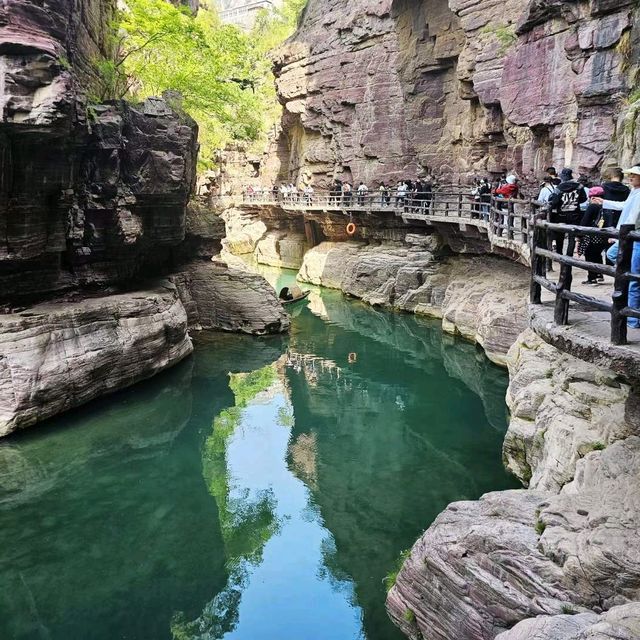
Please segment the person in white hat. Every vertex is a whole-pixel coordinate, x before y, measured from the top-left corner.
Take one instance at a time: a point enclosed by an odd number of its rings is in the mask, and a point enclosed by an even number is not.
[[[624,171],[632,188],[630,195],[625,202],[621,203],[599,198],[591,198],[593,203],[601,205],[606,209],[622,211],[617,228],[624,224],[634,224],[638,227],[640,219],[640,162],[634,166]],[[638,282],[632,281],[629,286],[629,296],[628,303],[630,308],[640,309],[640,286]],[[640,274],[640,243],[635,241],[632,256],[631,273]],[[619,243],[616,241],[607,252],[607,258],[615,265]],[[628,321],[629,327],[640,328],[640,320],[631,317]]]

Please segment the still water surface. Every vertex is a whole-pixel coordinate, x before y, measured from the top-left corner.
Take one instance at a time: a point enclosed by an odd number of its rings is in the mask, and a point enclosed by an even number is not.
[[[290,337],[261,339],[221,334],[199,335],[194,357],[156,378],[0,443],[0,639],[5,640],[195,640],[396,640],[402,637],[386,618],[384,577],[395,570],[399,556],[450,501],[476,498],[486,491],[514,486],[501,467],[500,448],[506,426],[504,396],[508,377],[471,345],[443,336],[436,323],[376,310],[331,291],[314,292],[308,306],[295,309]]]

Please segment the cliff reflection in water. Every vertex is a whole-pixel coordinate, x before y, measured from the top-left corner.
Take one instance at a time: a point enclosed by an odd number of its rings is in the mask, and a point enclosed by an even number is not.
[[[391,640],[400,637],[385,615],[383,576],[393,571],[400,551],[409,546],[447,503],[511,485],[500,465],[500,445],[506,425],[504,402],[506,374],[489,363],[472,345],[447,339],[433,323],[379,311],[327,291],[312,296],[309,306],[296,309],[290,338],[259,340],[223,334],[202,334],[197,341],[195,358],[151,381],[0,444],[0,638],[101,639],[227,639]]]

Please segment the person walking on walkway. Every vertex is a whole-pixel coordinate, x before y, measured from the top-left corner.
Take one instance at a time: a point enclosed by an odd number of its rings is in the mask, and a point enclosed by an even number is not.
[[[342,194],[343,206],[347,207],[351,205],[352,193],[352,188],[349,182],[344,182],[342,186]]]
[[[571,225],[576,225],[580,222],[582,215],[581,208],[581,204],[587,200],[587,194],[581,184],[573,179],[573,171],[569,167],[562,170],[560,175],[561,183],[555,187],[554,191],[549,198],[548,202],[550,209],[550,222]],[[552,232],[551,236],[555,243],[555,251],[562,254],[564,245],[565,236],[565,232]]]
[[[618,230],[622,225],[631,224],[638,226],[640,215],[640,162],[624,172],[628,177],[631,188],[630,195],[624,203],[617,202],[597,197],[592,199],[593,203],[601,205],[605,209],[620,210],[621,214],[617,226]],[[629,285],[628,306],[634,309],[640,309],[640,283],[632,280]],[[631,273],[640,274],[640,242],[634,242],[631,263]],[[614,265],[616,262],[620,244],[616,241],[607,252],[607,257]],[[634,328],[640,328],[640,321],[635,318],[629,318],[628,326]]]
[[[366,202],[366,198],[368,191],[368,187],[363,183],[365,182],[360,182],[359,186],[358,186],[357,190],[358,206],[364,207]]]
[[[408,188],[406,183],[403,181],[399,181],[396,190],[396,199],[395,203],[397,208],[403,207],[405,201]]]
[[[519,191],[516,175],[511,174],[507,176],[504,184],[500,186],[495,190],[495,194],[499,200],[510,200],[518,197]],[[502,236],[503,229],[506,225],[507,217],[506,215],[501,215],[500,228],[497,229],[497,235]],[[505,209],[505,203],[499,202],[496,207],[501,211]],[[507,208],[509,205],[507,202],[506,204]]]
[[[554,191],[555,185],[549,175],[545,175],[542,180],[539,193],[536,201],[543,203],[547,203]]]

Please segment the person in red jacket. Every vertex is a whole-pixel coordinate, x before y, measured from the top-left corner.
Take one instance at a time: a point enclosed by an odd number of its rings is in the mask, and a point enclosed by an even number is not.
[[[500,199],[511,200],[509,199],[517,198],[519,193],[519,188],[517,184],[517,179],[515,175],[512,174],[507,176],[505,184],[499,187],[495,190],[495,194],[498,198],[497,207],[500,210],[504,209],[504,205],[499,202]],[[506,214],[501,216],[501,225],[506,225],[507,218]],[[503,227],[497,228],[497,235],[502,236]]]
[[[506,179],[506,183],[495,190],[495,195],[508,199],[517,197],[519,192],[519,188],[517,184],[517,178],[513,175],[509,175]]]

